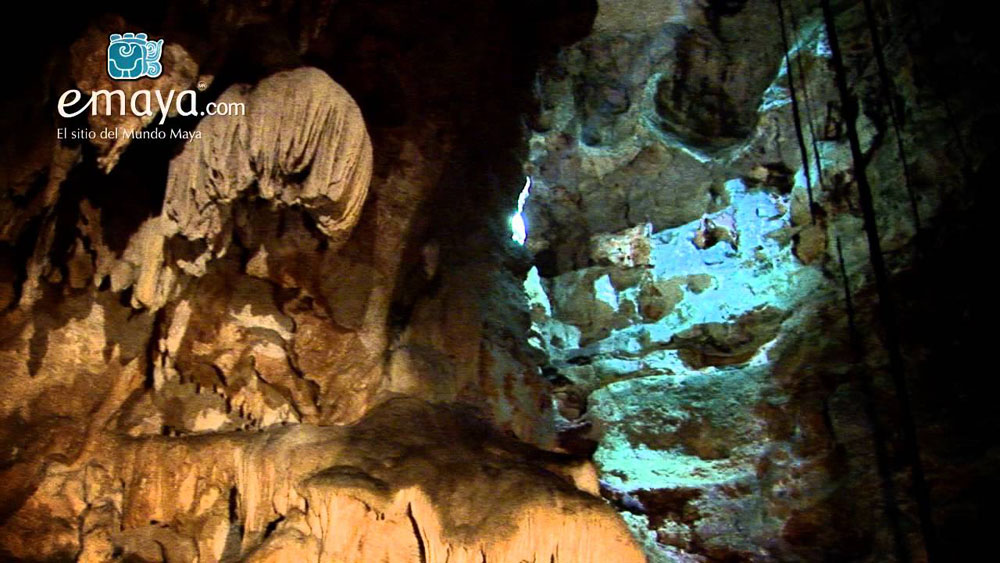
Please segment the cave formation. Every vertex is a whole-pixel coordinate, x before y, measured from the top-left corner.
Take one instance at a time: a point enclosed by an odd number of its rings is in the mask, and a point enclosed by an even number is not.
[[[1000,115],[991,87],[1000,76],[989,17],[939,0],[590,0],[489,1],[221,0],[9,6],[2,36],[8,60],[0,123],[0,561],[259,562],[453,562],[977,561],[991,548],[991,514],[1000,495],[1000,452],[985,327],[985,186],[999,160],[991,125]],[[164,40],[157,70],[136,79],[113,79],[108,37],[125,32]],[[198,111],[136,112],[122,101],[183,93]],[[61,94],[75,88],[85,97],[116,90],[76,115],[61,111]]]

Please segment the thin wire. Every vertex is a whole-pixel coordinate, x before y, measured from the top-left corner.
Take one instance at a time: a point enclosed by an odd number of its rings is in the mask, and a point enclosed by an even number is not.
[[[871,187],[868,181],[857,129],[858,105],[848,88],[845,68],[838,39],[835,19],[829,0],[821,0],[823,15],[829,38],[837,88],[840,94],[852,157],[871,261],[879,303],[879,309],[885,337],[885,346],[889,359],[889,367],[900,412],[904,450],[910,466],[915,499],[928,563],[936,560],[937,551],[930,499],[920,455],[912,409],[909,397],[894,305],[876,223]]]
[[[799,146],[805,179],[811,222],[816,224],[812,186],[808,154],[805,143],[792,68],[790,53],[790,49],[785,22],[782,0],[775,0],[778,12],[781,35],[784,51],[794,123],[797,141]]]
[[[857,380],[861,388],[863,404],[866,415],[872,426],[872,430],[877,469],[882,486],[883,502],[892,533],[897,560],[901,562],[910,562],[912,558],[900,525],[901,517],[896,498],[896,490],[889,462],[889,455],[886,446],[887,434],[875,407],[874,394],[869,377],[859,373]],[[856,369],[860,369],[864,356],[864,348],[857,325],[849,279],[843,254],[841,239],[839,235],[835,239],[843,288],[853,360]]]
[[[817,177],[821,191],[825,191],[825,184],[823,176],[823,171],[818,143],[818,138],[815,130],[814,117],[807,85],[805,69],[803,63],[803,58],[800,54],[796,59],[803,94],[803,102],[805,106],[806,120],[811,139],[811,143],[817,172]],[[793,10],[790,14],[790,22],[796,38],[798,38],[798,31],[801,27]]]
[[[877,17],[872,6],[871,0],[863,0],[864,9],[874,52],[884,101],[889,111],[891,123],[895,132],[897,148],[903,172],[905,187],[909,198],[915,231],[918,235],[918,243],[920,243],[921,222],[917,200],[912,183],[910,170],[902,136],[902,113],[896,106],[893,99],[894,85],[889,76],[882,43],[877,24]]]

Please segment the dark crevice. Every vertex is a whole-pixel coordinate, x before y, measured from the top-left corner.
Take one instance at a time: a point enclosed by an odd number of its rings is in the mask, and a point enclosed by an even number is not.
[[[266,527],[264,533],[263,538],[266,539],[272,535],[276,530],[279,524],[285,520],[285,516],[280,514],[277,518],[268,523]]]
[[[412,528],[417,544],[420,563],[427,563],[427,556],[426,549],[420,528],[412,510],[412,504],[408,504],[407,509],[407,515],[411,524]]]
[[[237,487],[233,486],[229,489],[228,504],[228,509],[229,529],[222,555],[219,560],[226,563],[240,560],[242,548],[242,543],[244,532],[244,527],[239,512],[239,493]]]

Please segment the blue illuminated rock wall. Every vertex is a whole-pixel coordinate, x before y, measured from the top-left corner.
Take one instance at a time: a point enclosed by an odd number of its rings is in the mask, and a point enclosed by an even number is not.
[[[658,22],[636,17],[618,3],[602,2],[593,35],[565,50],[539,76],[537,93],[542,111],[534,123],[526,172],[534,184],[524,212],[536,266],[525,281],[533,322],[532,342],[550,359],[543,371],[556,388],[556,409],[568,444],[592,443],[605,497],[618,507],[653,561],[760,560],[883,560],[892,549],[880,503],[870,427],[856,373],[870,369],[886,406],[892,400],[880,370],[885,360],[872,319],[871,277],[851,158],[830,59],[830,48],[819,12],[792,5],[789,55],[806,145],[806,166],[796,140],[787,66],[773,2],[750,2],[713,20],[696,6],[679,3]],[[893,271],[906,271],[915,255],[915,225],[888,117],[881,101],[860,5],[842,5],[838,21],[852,67],[850,79],[863,104],[858,129],[874,187],[882,244]],[[939,214],[941,202],[961,181],[957,163],[933,155],[956,155],[954,140],[934,133],[946,126],[936,101],[920,94],[899,33],[890,37],[888,50],[897,91],[914,123],[904,135],[917,181],[917,211],[926,220]],[[844,297],[845,272],[870,354],[859,363],[852,354]],[[914,525],[906,525],[906,541],[919,548]]]

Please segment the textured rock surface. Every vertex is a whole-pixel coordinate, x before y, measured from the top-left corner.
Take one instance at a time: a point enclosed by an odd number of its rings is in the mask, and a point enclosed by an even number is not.
[[[531,122],[530,157],[525,169],[533,181],[524,216],[535,267],[525,281],[534,327],[532,341],[550,360],[542,370],[554,385],[563,443],[595,452],[604,496],[621,510],[652,561],[882,561],[895,557],[884,493],[902,508],[904,544],[922,561],[923,548],[899,430],[880,438],[872,427],[900,428],[873,306],[872,280],[850,153],[833,76],[829,42],[818,6],[784,2],[790,56],[785,59],[775,2],[637,3],[601,2],[591,35],[564,49],[537,75],[538,116]],[[861,3],[838,3],[838,20],[852,90],[861,99],[860,140],[874,187],[881,240],[901,300],[937,308],[911,293],[921,276],[938,281],[931,257],[961,239],[926,242],[968,208],[958,160],[972,166],[996,147],[990,140],[968,153],[976,119],[996,115],[996,106],[966,105],[970,82],[942,94],[914,42],[917,24],[888,4],[877,7],[897,107],[905,107],[902,144],[908,148],[909,178],[904,178]],[[927,399],[938,374],[917,358],[951,354],[909,342],[904,352],[921,428],[936,520],[946,529],[975,525],[948,521],[963,503],[951,479],[946,460],[955,450],[936,441],[950,424],[941,413],[968,400],[960,395]],[[874,453],[876,441],[887,441],[894,491],[886,494]],[[864,359],[852,347],[843,284],[849,286]],[[806,147],[805,166],[797,142],[789,80],[793,79]],[[997,452],[986,428],[968,442],[971,450]],[[907,188],[915,190],[915,208],[927,231],[917,238]],[[926,321],[913,331],[939,332]],[[956,124],[959,138],[941,131]],[[876,417],[865,411],[867,401],[876,405]],[[922,34],[928,50],[936,40]]]
[[[318,229],[325,235],[345,240],[358,219],[370,182],[372,162],[371,146],[360,110],[349,94],[320,70],[307,68],[278,73],[268,77],[252,88],[240,85],[230,86],[219,98],[219,104],[245,104],[247,116],[208,116],[199,123],[200,136],[187,143],[184,150],[171,164],[165,199],[165,214],[186,239],[195,240],[219,238],[230,218],[222,214],[245,190],[255,187],[260,198],[289,206],[298,205],[310,211]]]
[[[891,506],[899,507],[900,537],[919,562],[924,551],[867,252],[856,179],[824,27],[816,4],[784,1],[788,59],[774,1],[743,1],[253,1],[119,5],[107,17],[80,3],[54,15],[41,4],[5,21],[26,32],[47,29],[46,41],[3,32],[12,88],[2,89],[0,164],[0,559],[27,561],[879,561],[895,561]],[[859,134],[874,198],[943,560],[976,560],[992,535],[988,515],[1000,490],[992,387],[982,373],[989,331],[980,329],[989,277],[978,273],[991,222],[981,199],[998,166],[992,86],[998,53],[985,19],[933,0],[920,5],[874,2],[906,151],[904,173],[861,2],[833,2],[851,90],[860,100]],[[245,103],[246,116],[58,117],[52,106],[61,91],[120,87],[126,90],[198,88],[198,110],[210,101]],[[165,38],[164,77],[118,85],[103,79],[104,36],[124,26]],[[56,128],[106,127],[188,133],[170,141],[57,140]],[[526,244],[512,242],[508,223],[527,175]],[[802,160],[793,115],[793,83],[807,152]]]
[[[527,256],[509,240],[505,221],[520,175],[518,119],[530,105],[530,81],[539,55],[587,28],[593,14],[556,6],[512,40],[514,6],[393,3],[386,6],[228,2],[211,6],[133,7],[104,19],[77,8],[60,21],[60,40],[29,54],[13,72],[24,84],[23,94],[6,92],[22,115],[24,139],[4,139],[0,253],[0,429],[0,558],[29,560],[302,561],[586,560],[643,559],[619,516],[600,499],[591,461],[557,453],[548,383],[536,372],[538,359],[522,340],[529,325],[519,278],[527,269]],[[208,101],[245,103],[246,115],[121,120],[103,115],[67,122],[40,104],[52,90],[110,88],[92,67],[103,62],[101,34],[128,23],[166,41],[164,78],[130,83],[126,89],[190,87],[197,76],[199,111]],[[187,132],[174,141],[139,139],[120,145],[56,138],[55,128],[90,126]],[[37,13],[21,22],[26,30],[48,19]],[[442,33],[456,21],[468,22],[464,33]],[[512,75],[526,86],[508,95]],[[470,127],[483,118],[495,126]]]
[[[96,445],[83,464],[54,464],[47,468],[46,483],[5,526],[5,547],[11,556],[32,559],[78,552],[80,560],[103,561],[116,557],[195,561],[227,561],[244,552],[247,561],[460,561],[544,559],[558,558],[575,561],[644,561],[619,516],[599,499],[575,487],[573,462],[566,457],[539,452],[495,433],[471,411],[399,397],[377,406],[361,423],[347,428],[294,425],[260,434],[233,433],[181,439],[158,437],[110,440]],[[71,518],[78,513],[85,527],[83,537],[63,533],[53,542],[51,529],[42,534],[40,520],[55,515]],[[583,488],[596,488],[596,483],[580,482]],[[531,457],[549,463],[524,463]]]

